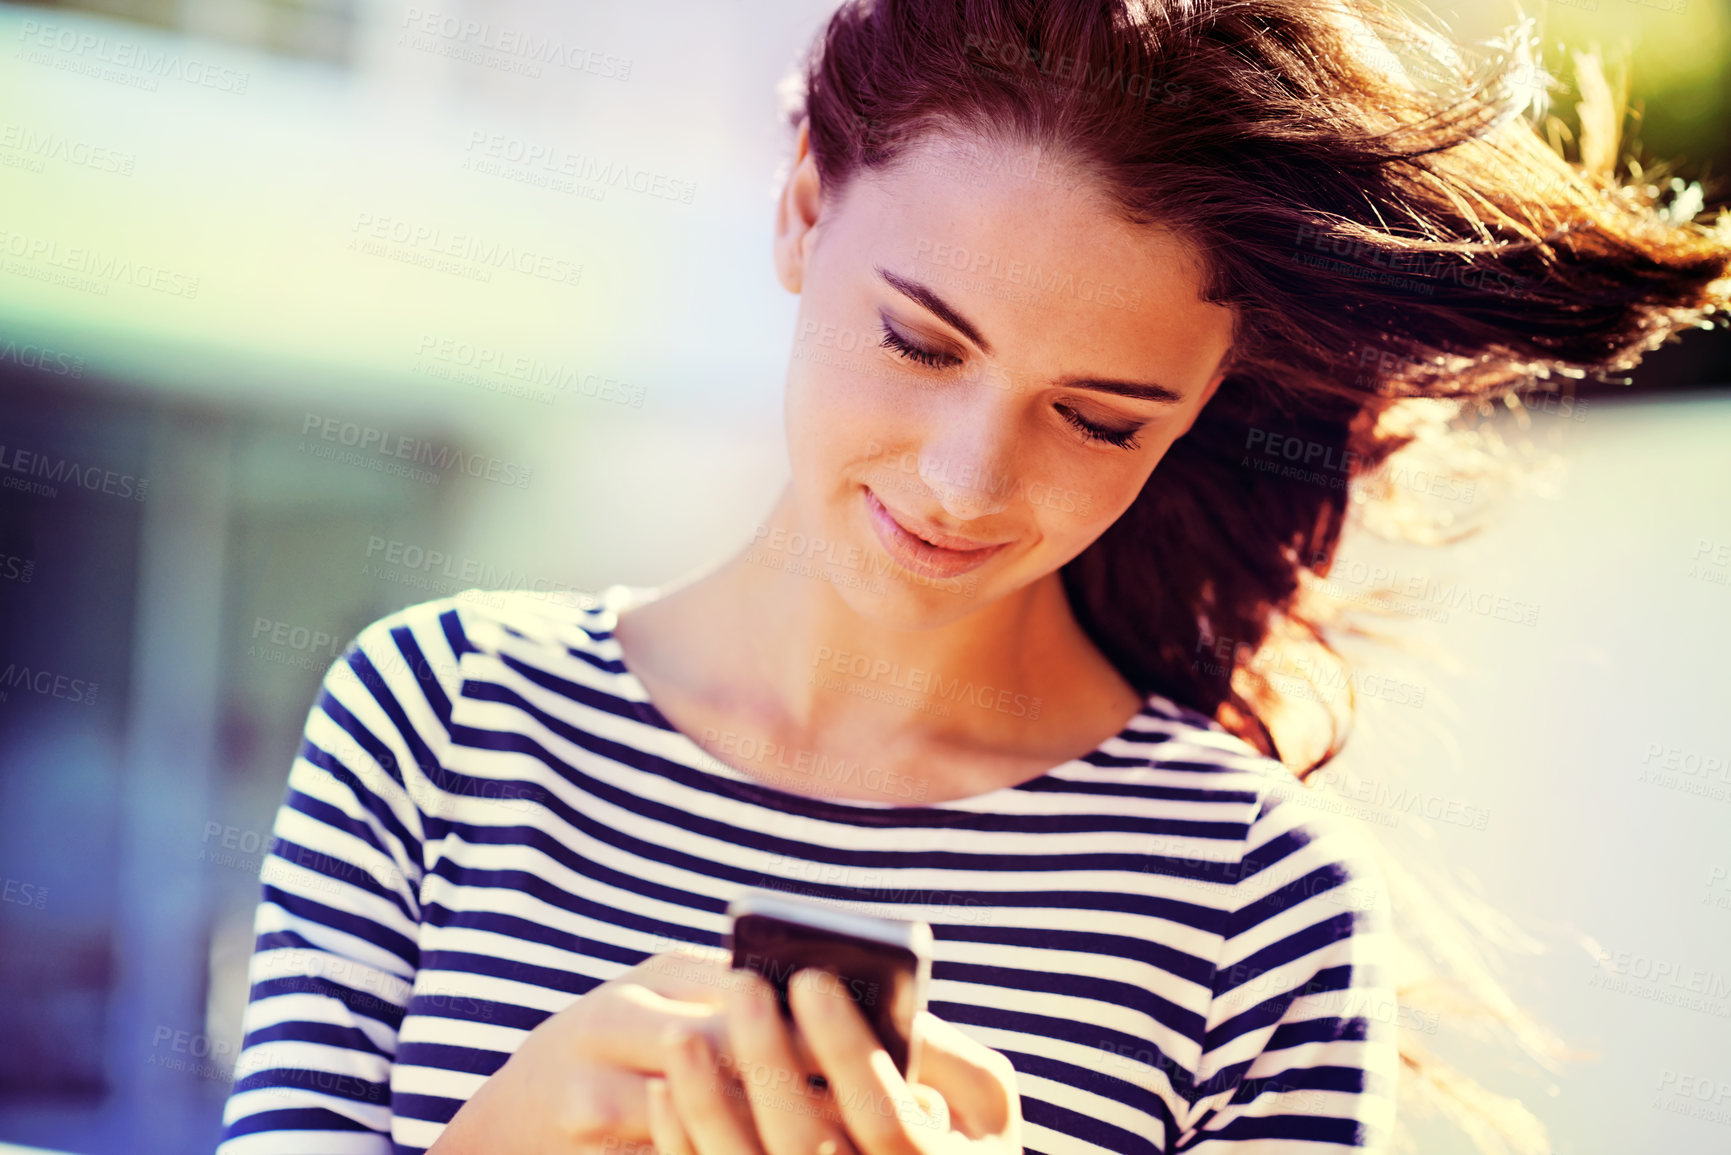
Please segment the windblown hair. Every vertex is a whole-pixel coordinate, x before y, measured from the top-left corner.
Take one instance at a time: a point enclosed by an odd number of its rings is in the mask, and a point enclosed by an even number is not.
[[[1699,185],[1668,203],[1652,172],[1629,186],[1614,171],[1622,113],[1592,56],[1576,58],[1584,104],[1577,162],[1539,132],[1548,78],[1535,66],[1525,25],[1477,62],[1438,28],[1372,0],[845,0],[814,44],[789,100],[790,123],[809,122],[810,144],[826,199],[863,170],[885,170],[932,131],[1033,144],[1071,162],[1113,198],[1127,220],[1169,228],[1198,250],[1208,299],[1234,310],[1225,380],[1189,432],[1170,448],[1131,507],[1060,575],[1079,623],[1132,685],[1203,711],[1272,758],[1314,671],[1345,665],[1324,634],[1345,612],[1325,582],[1350,509],[1370,527],[1416,540],[1447,541],[1451,515],[1418,508],[1389,476],[1415,453],[1462,473],[1431,473],[1428,489],[1466,487],[1502,442],[1470,421],[1499,403],[1518,411],[1522,397],[1633,367],[1645,353],[1731,303],[1731,215],[1698,225]],[[1440,1106],[1485,1149],[1542,1150],[1542,1129],[1526,1110],[1433,1063],[1402,1030],[1402,1066],[1426,1105]],[[1349,680],[1344,711],[1328,708],[1325,744],[1310,712],[1311,759],[1283,757],[1302,781],[1341,751],[1356,705]],[[1536,1055],[1549,1038],[1480,975],[1475,991]]]

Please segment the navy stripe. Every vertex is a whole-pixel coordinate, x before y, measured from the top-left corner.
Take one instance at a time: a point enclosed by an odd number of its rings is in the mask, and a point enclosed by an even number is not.
[[[368,1130],[364,1125],[334,1111],[322,1108],[297,1108],[263,1111],[242,1117],[224,1128],[224,1140],[257,1133],[322,1132],[355,1132]],[[245,1080],[236,1082],[235,1091],[240,1091]]]
[[[218,1155],[239,1155],[244,1137],[274,1133],[305,1149],[368,1128],[351,1117],[365,1103],[392,1120],[443,1125],[462,1107],[438,1072],[490,1078],[534,1028],[606,979],[677,943],[721,946],[725,904],[744,887],[768,888],[882,915],[917,910],[933,926],[932,1013],[1006,1054],[1021,1078],[1026,1152],[1164,1154],[1201,1143],[1266,1140],[1363,1146],[1392,1089],[1393,1027],[1380,1019],[1303,1010],[1304,997],[1344,991],[1395,1004],[1380,950],[1379,879],[1336,821],[1299,806],[1293,776],[1196,712],[1157,695],[1100,748],[1013,788],[957,803],[880,805],[794,793],[715,763],[664,717],[618,655],[610,601],[580,606],[533,594],[425,602],[370,624],[328,674],[315,700],[267,864],[255,950],[277,968],[250,986],[236,1091],[291,1087],[317,1105],[280,1110],[281,1099],[237,1100]],[[396,961],[386,974],[323,945],[334,931],[371,944]],[[1326,1060],[1248,1078],[1260,1055],[1296,1058],[1327,1042]],[[375,1133],[397,1154],[424,1155],[387,1122]],[[323,1009],[284,1017],[287,995],[320,996]],[[412,934],[377,920],[377,897],[388,901]],[[349,860],[357,840],[381,856],[365,865]],[[314,741],[314,724],[346,735],[339,743]]]

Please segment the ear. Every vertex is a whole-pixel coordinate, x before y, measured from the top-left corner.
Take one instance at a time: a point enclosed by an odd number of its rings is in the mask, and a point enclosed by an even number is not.
[[[778,279],[788,291],[797,294],[801,291],[805,264],[814,235],[813,230],[819,215],[821,198],[819,176],[809,146],[809,117],[798,128],[793,166],[778,200],[775,221],[773,255]]]

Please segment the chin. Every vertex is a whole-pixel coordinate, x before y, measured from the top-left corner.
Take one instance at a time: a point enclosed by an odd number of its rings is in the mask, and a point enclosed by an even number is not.
[[[913,630],[936,628],[967,616],[992,600],[987,592],[988,586],[974,575],[956,579],[928,579],[893,567],[863,580],[857,585],[836,583],[836,592],[860,617],[887,628]]]

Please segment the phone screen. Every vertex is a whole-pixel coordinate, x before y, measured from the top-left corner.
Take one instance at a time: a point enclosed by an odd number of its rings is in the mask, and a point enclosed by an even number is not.
[[[746,913],[734,920],[732,932],[733,966],[758,972],[775,988],[782,1015],[792,1019],[787,1000],[787,982],[797,970],[812,966],[833,973],[839,987],[852,997],[905,1078],[908,1074],[913,1021],[920,995],[916,981],[918,960],[912,951],[760,913]]]

